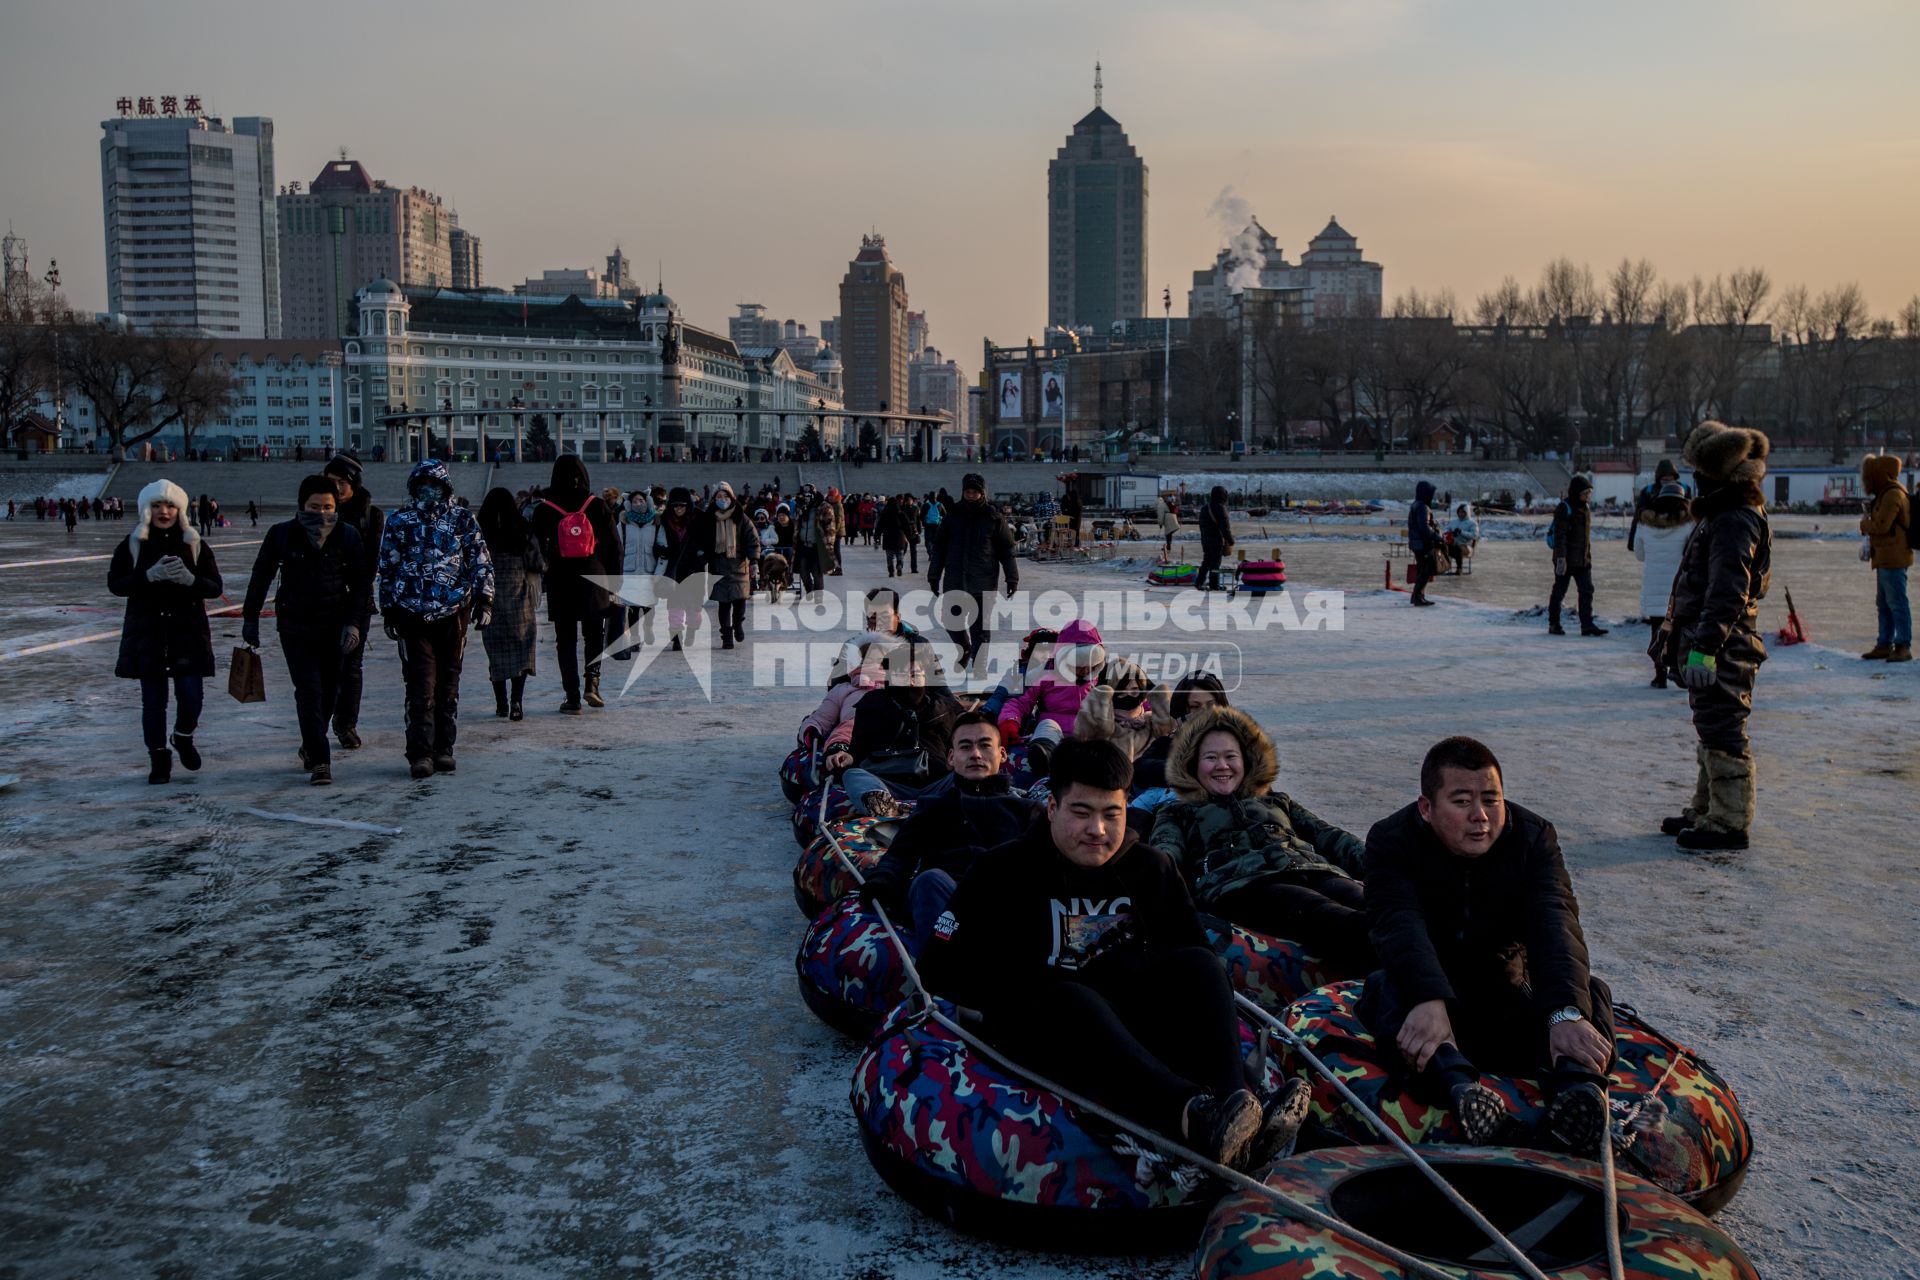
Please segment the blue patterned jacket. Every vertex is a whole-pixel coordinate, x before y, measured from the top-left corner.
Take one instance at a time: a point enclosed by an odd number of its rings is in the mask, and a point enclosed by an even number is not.
[[[382,611],[401,610],[429,621],[451,616],[472,600],[491,602],[494,592],[494,570],[475,515],[444,497],[424,508],[411,502],[388,515],[378,558],[378,599]],[[423,478],[438,482],[444,494],[452,492],[448,472],[441,462],[422,462],[409,477],[409,494]]]

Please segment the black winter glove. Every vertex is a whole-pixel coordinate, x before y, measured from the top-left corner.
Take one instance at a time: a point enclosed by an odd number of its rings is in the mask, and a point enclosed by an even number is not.
[[[401,640],[401,634],[395,618],[391,613],[381,615],[384,633],[392,640],[397,642]]]
[[[258,618],[243,620],[241,637],[243,643],[250,648],[259,648],[261,644],[261,637]]]
[[[475,627],[485,627],[490,622],[492,611],[492,602],[490,598],[480,598],[473,603],[471,614],[472,622]]]
[[[343,655],[350,654],[361,645],[362,638],[360,630],[351,624],[347,624],[342,627],[340,635],[340,650]]]

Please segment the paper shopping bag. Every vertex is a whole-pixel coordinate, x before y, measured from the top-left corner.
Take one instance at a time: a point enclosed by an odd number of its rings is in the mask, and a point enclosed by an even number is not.
[[[241,646],[233,651],[230,667],[229,692],[236,701],[243,703],[265,702],[265,693],[263,668],[258,651]]]

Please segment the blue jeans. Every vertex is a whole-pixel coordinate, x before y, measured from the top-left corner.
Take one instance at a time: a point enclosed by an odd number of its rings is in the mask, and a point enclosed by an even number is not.
[[[1882,646],[1910,646],[1912,637],[1911,614],[1907,587],[1908,568],[1882,568],[1875,570],[1878,619],[1878,643]]]
[[[944,911],[957,886],[956,878],[946,870],[932,869],[920,873],[913,878],[909,890],[909,907],[912,924],[911,936],[908,941],[915,959],[923,955],[933,935],[934,926]]]
[[[166,713],[168,704],[168,680],[164,676],[140,679],[142,698],[142,722],[144,742],[148,750],[160,750],[168,746]],[[191,735],[195,730],[203,708],[203,678],[195,675],[184,675],[171,678],[177,704],[173,730],[183,735]]]
[[[856,813],[866,814],[862,798],[875,791],[885,791],[897,800],[916,800],[929,796],[945,779],[918,786],[895,781],[884,781],[866,770],[856,767],[850,767],[842,772],[840,784],[849,797]]]

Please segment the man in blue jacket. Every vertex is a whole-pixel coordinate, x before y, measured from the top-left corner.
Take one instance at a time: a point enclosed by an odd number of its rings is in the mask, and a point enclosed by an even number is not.
[[[468,509],[453,503],[449,470],[440,461],[423,461],[414,467],[408,478],[408,505],[394,512],[386,522],[379,558],[378,599],[387,635],[398,643],[406,691],[406,753],[414,779],[454,770],[458,691],[467,625],[484,625],[490,617],[494,591],[494,570],[476,519]]]

